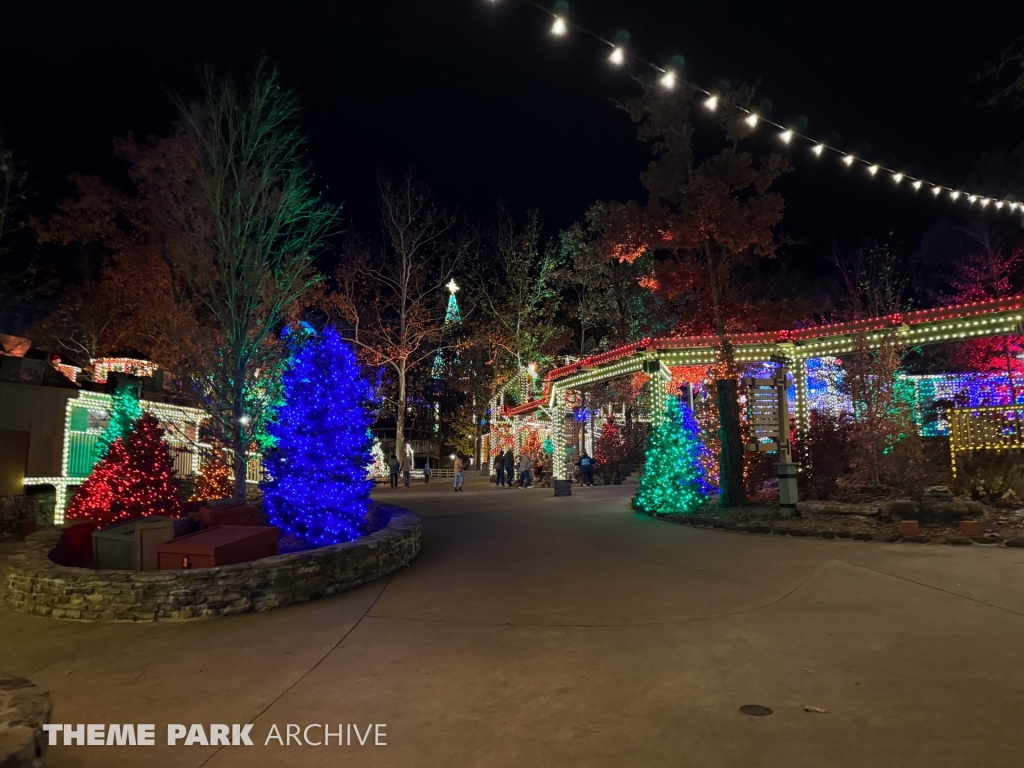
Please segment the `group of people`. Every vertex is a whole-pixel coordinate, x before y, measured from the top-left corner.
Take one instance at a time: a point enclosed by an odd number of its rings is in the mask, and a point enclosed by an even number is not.
[[[412,467],[412,457],[406,453],[400,461],[393,452],[388,461],[390,480],[390,487],[395,488],[399,486],[399,476],[403,479],[405,488],[410,486]],[[456,492],[462,491],[464,480],[464,461],[459,455],[454,458],[454,488]],[[432,472],[429,462],[424,465],[422,470],[425,484],[429,484]]]
[[[523,452],[517,461],[511,448],[504,453],[500,453],[495,456],[493,464],[495,475],[495,483],[497,487],[506,487],[533,488],[536,482],[541,480],[546,470],[550,472],[550,462],[545,462],[540,456],[527,452]]]

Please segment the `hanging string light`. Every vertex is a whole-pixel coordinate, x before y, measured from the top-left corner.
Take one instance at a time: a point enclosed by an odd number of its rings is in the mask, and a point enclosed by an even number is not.
[[[612,49],[608,59],[617,67],[629,60],[648,67],[660,75],[659,82],[666,90],[671,90],[680,82],[686,85],[696,93],[707,96],[703,104],[709,111],[714,112],[723,104],[745,115],[744,120],[748,126],[755,127],[760,121],[779,129],[782,142],[789,144],[796,138],[810,143],[812,152],[818,157],[822,157],[826,149],[834,153],[849,167],[856,163],[863,164],[870,176],[874,177],[880,172],[889,174],[897,186],[905,178],[910,179],[915,192],[925,184],[931,188],[935,199],[939,198],[943,190],[948,191],[948,198],[952,201],[957,201],[961,195],[961,191],[923,179],[908,175],[898,170],[858,158],[834,146],[816,140],[807,135],[789,128],[756,114],[746,107],[682,78],[676,69],[662,66],[632,53],[627,53],[623,47],[582,26],[569,21],[566,17],[568,4],[562,0],[556,3],[554,11],[549,9],[535,0],[522,0],[536,9],[553,17],[551,33],[561,38],[571,28]],[[993,201],[995,209],[1013,211],[1024,210],[1024,204],[1007,199],[996,199],[982,198],[981,204],[983,208]],[[968,200],[971,204],[978,200],[979,195],[969,194]],[[497,5],[497,0],[490,0],[490,4]]]

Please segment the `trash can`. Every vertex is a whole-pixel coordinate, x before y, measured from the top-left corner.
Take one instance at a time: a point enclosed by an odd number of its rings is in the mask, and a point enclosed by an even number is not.
[[[566,496],[571,496],[571,480],[560,480],[556,479],[552,481],[555,497]]]

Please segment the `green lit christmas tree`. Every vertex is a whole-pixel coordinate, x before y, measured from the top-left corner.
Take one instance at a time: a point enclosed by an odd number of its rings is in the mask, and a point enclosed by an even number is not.
[[[119,439],[125,438],[130,432],[133,422],[142,417],[143,413],[138,399],[136,385],[128,381],[122,381],[118,386],[113,397],[113,401],[107,427],[100,437],[95,448],[95,462],[101,461],[106,457],[112,443]]]
[[[443,333],[447,334],[456,325],[461,322],[461,314],[455,293],[460,289],[453,278],[447,285],[450,295],[447,305],[443,329]],[[446,353],[447,349],[443,346],[437,353],[433,362],[431,375],[433,379],[441,379],[444,375],[448,362]]]
[[[634,508],[644,513],[692,514],[705,504],[710,490],[701,460],[707,450],[700,441],[698,426],[691,411],[674,397],[668,397],[663,420],[654,429],[648,439],[645,454],[645,465],[633,503]]]

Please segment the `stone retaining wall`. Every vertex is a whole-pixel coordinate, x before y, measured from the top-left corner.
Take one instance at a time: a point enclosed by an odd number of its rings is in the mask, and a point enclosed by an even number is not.
[[[255,561],[205,569],[148,572],[76,568],[56,565],[46,555],[56,544],[64,527],[52,528],[32,534],[8,560],[6,602],[17,611],[64,619],[87,621],[153,621],[194,619],[266,610],[341,592],[380,578],[413,561],[421,547],[421,518],[404,509],[392,508],[390,521],[384,528],[359,540],[312,550],[279,555]]]
[[[56,498],[55,490],[34,490],[20,496],[0,496],[0,541],[21,539],[23,535],[23,523],[28,522],[41,526],[52,525]]]

